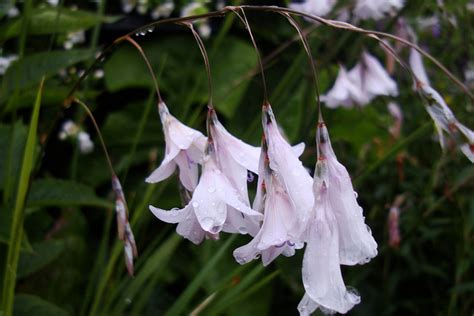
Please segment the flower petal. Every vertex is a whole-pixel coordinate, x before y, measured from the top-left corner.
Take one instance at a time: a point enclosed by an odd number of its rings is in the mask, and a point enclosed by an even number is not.
[[[196,188],[198,180],[198,168],[197,163],[190,159],[187,153],[187,151],[181,150],[179,154],[176,156],[175,161],[179,168],[179,177],[181,182],[186,189],[192,192]]]
[[[182,209],[172,209],[168,211],[158,208],[155,207],[150,205],[149,208],[150,210],[156,217],[162,221],[169,223],[177,223],[182,221],[185,220],[188,215],[192,210],[191,206],[189,204]]]

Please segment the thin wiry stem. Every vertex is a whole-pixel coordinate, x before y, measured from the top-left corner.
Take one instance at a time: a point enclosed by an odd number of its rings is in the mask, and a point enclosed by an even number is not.
[[[136,29],[121,37],[115,40],[112,44],[105,48],[101,55],[96,59],[94,63],[79,79],[75,84],[68,95],[64,103],[67,107],[73,99],[73,95],[87,75],[94,69],[96,65],[102,61],[105,57],[114,47],[128,36],[132,36],[137,33],[145,31],[163,24],[172,23],[189,22],[208,18],[225,16],[229,12],[233,12],[244,9],[255,11],[264,11],[280,13],[286,13],[304,17],[331,27],[361,33],[367,35],[376,35],[382,38],[388,38],[399,42],[416,50],[422,55],[427,58],[432,62],[469,96],[474,101],[474,94],[453,74],[440,62],[430,54],[426,52],[417,45],[398,36],[383,32],[363,29],[355,26],[349,23],[327,19],[295,10],[274,6],[261,6],[243,5],[241,6],[228,6],[219,11],[214,11],[199,15],[176,18],[165,19],[151,23]],[[378,41],[382,40],[379,38],[374,38]]]
[[[261,56],[255,40],[249,23],[246,16],[243,8],[240,8],[241,12],[242,12],[242,16],[236,11],[238,10],[232,10],[239,18],[242,21],[246,28],[248,32],[257,55],[257,57],[259,64],[262,79],[263,91],[263,99],[264,97],[263,103],[264,105],[269,104],[268,93],[267,89],[266,82],[263,65]]]
[[[124,41],[125,40],[132,44],[139,52],[143,58],[145,62],[152,77],[156,92],[158,100],[158,104],[163,102],[160,92],[157,79],[155,75],[152,67],[150,62],[141,46],[134,40],[129,36],[128,35],[124,37]]]
[[[213,109],[213,98],[212,79],[210,65],[208,55],[204,44],[201,38],[194,28],[192,23],[182,23],[185,25],[191,30],[200,50],[202,57],[203,57],[206,69],[208,82],[208,95],[209,93],[208,107],[209,109]]]
[[[315,83],[316,96],[317,106],[318,120],[322,122],[322,113],[320,101],[320,94],[318,80],[318,76],[315,65],[313,56],[310,49],[308,42],[301,28],[291,15],[287,13],[281,13],[286,17],[290,23],[297,31],[306,52],[307,53]]]
[[[112,176],[116,176],[116,174],[113,168],[113,166],[109,155],[99,127],[96,121],[94,116],[88,106],[78,98],[74,98],[73,101],[82,107],[85,111],[91,120],[97,133],[104,153],[106,157],[106,159],[110,172]]]

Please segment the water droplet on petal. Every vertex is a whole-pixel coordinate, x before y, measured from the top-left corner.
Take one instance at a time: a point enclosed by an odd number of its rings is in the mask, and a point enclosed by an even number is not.
[[[215,169],[215,173],[219,175],[221,174],[221,171],[219,169]]]
[[[358,194],[355,190],[354,193],[355,198],[358,198]]]
[[[192,205],[194,208],[198,208],[199,207],[199,203],[197,202],[193,202]]]
[[[216,188],[211,186],[211,187],[208,188],[208,192],[210,193],[214,193],[216,190]]]
[[[244,226],[242,226],[238,228],[238,232],[241,234],[247,234],[248,232],[247,228]]]
[[[214,222],[213,219],[209,217],[204,217],[206,218],[202,218],[200,222],[202,227],[205,229],[210,229]]]

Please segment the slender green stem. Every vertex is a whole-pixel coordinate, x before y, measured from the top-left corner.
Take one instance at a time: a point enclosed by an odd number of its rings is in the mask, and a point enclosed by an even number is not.
[[[44,80],[44,76],[40,83],[34,106],[33,112],[31,117],[29,129],[24,151],[21,170],[18,185],[16,200],[13,213],[8,251],[3,283],[2,300],[0,310],[0,315],[9,316],[13,314],[13,309],[14,295],[16,280],[16,274],[20,252],[21,244],[23,233],[24,209],[32,171],[34,163],[37,135],[36,136],[39,118]]]

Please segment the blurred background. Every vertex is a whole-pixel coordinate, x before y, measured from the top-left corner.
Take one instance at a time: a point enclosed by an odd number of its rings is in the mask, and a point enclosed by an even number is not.
[[[206,240],[198,247],[176,234],[174,225],[161,222],[147,210],[150,204],[166,209],[181,206],[176,176],[153,186],[143,181],[161,161],[165,147],[153,84],[143,59],[129,43],[119,44],[91,71],[75,94],[90,106],[101,129],[115,169],[124,188],[139,254],[133,278],[126,273],[122,243],[118,239],[110,174],[97,134],[85,112],[75,105],[66,108],[62,103],[70,90],[107,44],[136,28],[159,19],[204,13],[244,2],[132,0],[116,1],[6,1],[0,4],[0,235],[0,275],[4,282],[8,248],[12,244],[11,228],[19,184],[28,131],[40,79],[45,76],[37,137],[31,148],[32,169],[26,199],[15,292],[14,315],[297,315],[296,307],[304,292],[301,277],[302,250],[291,258],[281,257],[265,269],[258,260],[242,266],[233,261],[232,250],[250,241],[250,237],[221,234],[220,241]],[[362,35],[315,24],[297,17],[308,38],[318,70],[318,84],[323,94],[333,86],[340,64],[349,68],[357,63],[364,49],[378,58],[398,84],[399,97],[377,97],[365,107],[322,109],[337,156],[350,172],[359,201],[379,247],[379,255],[365,266],[342,267],[346,285],[356,288],[363,300],[349,315],[471,315],[474,311],[474,167],[453,145],[442,153],[433,125],[405,70],[388,58],[375,41]],[[271,103],[279,123],[292,144],[304,141],[307,147],[301,159],[312,172],[316,160],[315,139],[316,108],[314,84],[307,57],[294,29],[283,16],[271,12],[246,12],[263,59]],[[214,102],[221,121],[232,134],[253,145],[260,145],[262,88],[255,52],[243,24],[232,14],[198,22],[196,26],[208,49],[214,87]],[[473,35],[474,3],[467,1],[410,1],[378,18],[361,18],[354,14],[354,1],[340,1],[324,16],[342,19],[362,27],[401,35],[403,22],[413,28],[420,46],[438,59],[472,90],[474,85]],[[144,34],[132,37],[144,48],[157,76],[162,94],[173,116],[204,133],[208,95],[204,63],[192,34],[186,27],[165,23]],[[433,87],[441,93],[461,123],[474,128],[473,102],[429,61],[424,62]],[[390,113],[388,103],[398,104],[404,117],[402,121]],[[247,1],[251,4],[289,6],[286,1]],[[402,57],[408,59],[408,49],[395,46]],[[257,179],[248,183],[253,198]]]

